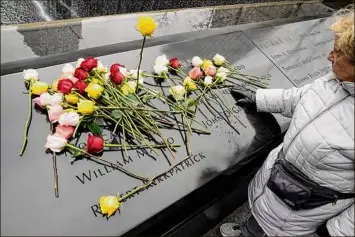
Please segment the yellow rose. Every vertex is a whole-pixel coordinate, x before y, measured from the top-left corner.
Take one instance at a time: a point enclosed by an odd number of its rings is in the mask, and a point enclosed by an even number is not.
[[[117,211],[121,204],[117,196],[102,196],[99,201],[100,205],[101,212],[104,216],[106,213],[108,217],[109,217]]]
[[[79,97],[77,95],[73,94],[67,94],[69,95],[65,95],[65,99],[68,103],[73,104],[77,104],[79,100]]]
[[[59,79],[55,80],[54,80],[52,84],[52,87],[51,87],[53,91],[58,91],[58,85]]]
[[[98,78],[93,78],[91,81],[91,83],[98,84],[102,85],[102,84],[101,80],[97,79]]]
[[[197,89],[197,87],[195,83],[190,77],[186,77],[183,82],[183,86],[189,91],[193,91]]]
[[[208,67],[213,66],[213,62],[210,60],[204,59],[202,64],[201,67],[205,72],[208,68]]]
[[[120,88],[123,95],[134,94],[135,92],[136,87],[136,83],[134,82],[135,83],[133,86],[133,83],[126,83],[121,86],[121,88]],[[129,81],[132,82],[134,81]]]
[[[151,36],[154,32],[157,26],[153,17],[149,16],[141,16],[138,18],[138,22],[136,26],[137,30],[143,35],[141,36]]]
[[[38,81],[34,83],[33,83],[31,87],[31,91],[33,95],[40,95],[45,92],[47,92],[49,87],[47,83]]]
[[[77,104],[78,108],[78,112],[82,114],[89,115],[93,113],[95,109],[94,102],[89,100],[85,100],[79,99],[78,106]]]
[[[85,92],[87,92],[89,97],[96,99],[98,99],[101,95],[104,89],[101,85],[91,82],[85,90]]]

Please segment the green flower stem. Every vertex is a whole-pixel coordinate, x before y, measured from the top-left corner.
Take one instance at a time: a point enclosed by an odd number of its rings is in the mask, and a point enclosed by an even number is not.
[[[143,51],[146,39],[146,35],[145,37],[144,35],[141,48],[140,52],[140,56],[137,72],[137,79],[136,83],[137,83],[136,92],[137,94],[139,82],[139,76],[140,68],[142,60],[143,55]]]
[[[75,96],[76,95],[80,98],[85,100],[89,100],[76,91],[74,91]]]
[[[26,122],[24,131],[23,142],[22,147],[20,151],[20,156],[22,156],[25,150],[28,140],[28,133],[32,118],[32,91],[31,89],[32,85],[32,81],[30,81],[29,83],[28,106],[29,104],[28,118]]]
[[[162,110],[155,109],[141,108],[135,108],[136,110],[145,111],[156,112],[173,113],[181,113],[178,111]],[[127,110],[131,110],[131,108],[123,107],[104,107],[101,106],[97,108],[104,109],[118,109]]]
[[[173,169],[184,162],[192,156],[188,156],[181,161],[176,164],[169,169],[162,173],[153,177],[152,179],[148,180],[145,184],[138,187],[134,189],[120,198],[119,197],[119,202],[121,202],[130,197],[136,193],[147,188],[149,186],[157,179],[166,174]]]
[[[79,121],[76,127],[72,136],[72,138],[75,138],[77,133],[77,131],[79,128],[81,124],[83,119],[84,119],[84,116],[82,116]]]
[[[93,155],[69,143],[65,145],[67,146],[66,147],[74,151],[83,153],[84,154],[90,159],[101,162],[105,162],[111,165],[111,167],[113,167],[130,176],[139,180],[146,182],[150,180],[147,178],[136,174],[115,164],[109,161],[103,159],[99,157]]]
[[[59,198],[58,182],[57,164],[56,157],[56,153],[54,152],[52,152],[53,169],[54,173],[54,185],[55,197]]]
[[[252,85],[256,86],[260,88],[267,88],[266,86],[255,82],[250,82],[252,81],[241,78],[236,77],[229,75],[228,77],[239,80],[243,81]]]
[[[150,148],[150,146],[146,145],[134,145],[126,144],[125,146],[128,148],[135,149],[146,148]],[[110,144],[106,143],[105,142],[104,147],[115,147],[119,148],[124,146],[120,144]],[[156,148],[166,148],[167,146],[163,144],[160,145],[156,145],[152,144],[151,147]],[[169,146],[174,147],[176,147],[177,148],[182,146],[178,144],[172,144]]]

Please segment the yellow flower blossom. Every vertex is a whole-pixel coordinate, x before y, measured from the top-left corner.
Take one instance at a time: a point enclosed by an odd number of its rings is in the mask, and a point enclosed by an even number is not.
[[[90,84],[89,82],[89,84],[85,90],[85,92],[87,92],[89,97],[93,98],[94,99],[98,99],[101,95],[104,89],[101,85],[91,82]]]
[[[93,78],[91,81],[91,83],[98,84],[102,85],[102,81],[101,80],[97,78]]]
[[[121,204],[117,196],[102,196],[99,201],[100,205],[101,213],[104,215],[108,214],[106,215],[109,217],[117,211]]]
[[[153,17],[149,16],[141,16],[138,18],[138,22],[136,26],[137,30],[145,37],[146,36],[151,36],[154,32],[157,26],[155,21]]]
[[[65,95],[65,99],[68,103],[73,104],[77,104],[79,100],[79,97],[77,95],[73,94],[67,94],[69,95]]]
[[[58,85],[59,79],[55,80],[52,82],[51,90],[52,89],[54,91],[58,91]]]
[[[89,115],[93,113],[95,109],[94,102],[89,100],[85,100],[79,99],[78,106],[78,112],[85,115]]]
[[[32,84],[31,89],[31,93],[34,95],[41,95],[43,93],[48,91],[49,86],[48,84],[44,82],[36,81],[36,82]]]
[[[193,91],[197,89],[197,87],[195,83],[190,77],[186,77],[183,82],[183,86],[189,91]]]
[[[125,83],[123,84],[120,89],[121,89],[121,91],[123,95],[134,94],[135,92],[136,86],[137,84],[135,82],[131,81],[127,83]],[[134,83],[129,83],[132,82]]]
[[[202,64],[201,67],[205,72],[207,70],[209,66],[213,66],[213,62],[210,60],[204,59]]]

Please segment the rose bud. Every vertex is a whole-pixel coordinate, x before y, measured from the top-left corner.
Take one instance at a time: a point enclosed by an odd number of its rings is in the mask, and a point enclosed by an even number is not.
[[[117,85],[119,85],[123,82],[124,78],[124,75],[120,72],[119,71],[114,74],[112,74],[110,75],[111,81]]]
[[[82,68],[77,68],[74,73],[74,77],[78,78],[80,80],[85,80],[88,76],[88,72],[86,71]]]
[[[91,72],[93,68],[95,68],[97,66],[98,62],[96,58],[92,57],[87,57],[81,64],[80,66],[85,70],[88,72]]]
[[[216,67],[212,66],[209,66],[205,72],[207,75],[212,77],[215,76],[216,72]]]
[[[70,139],[72,136],[74,132],[75,128],[76,127],[71,126],[59,125],[56,127],[56,130],[55,135],[56,135],[63,138],[68,139]]]
[[[89,134],[88,137],[87,141],[86,150],[89,153],[98,153],[102,151],[104,147],[104,139],[98,136],[93,135]]]
[[[170,67],[175,68],[173,69],[178,69],[181,65],[181,63],[176,57],[171,59],[170,58],[169,63]]]
[[[189,75],[190,78],[194,80],[195,80],[199,79],[202,75],[202,72],[200,68],[198,67],[194,67],[194,68],[190,70]]]
[[[59,91],[63,94],[69,94],[74,85],[72,81],[69,79],[63,79],[58,82],[58,91]]]
[[[120,71],[120,67],[123,68],[125,68],[125,66],[117,63],[113,64],[112,64],[110,68],[110,71],[111,75],[114,75],[115,73]]]
[[[80,93],[81,94],[85,93],[85,90],[87,86],[87,83],[83,81],[80,80],[76,82],[74,86],[74,88],[78,89]]]

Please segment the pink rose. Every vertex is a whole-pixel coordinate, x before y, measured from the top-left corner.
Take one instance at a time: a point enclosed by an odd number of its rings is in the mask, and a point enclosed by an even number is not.
[[[60,116],[60,115],[64,113],[63,107],[60,105],[56,105],[52,106],[49,106],[48,113],[48,115],[50,122],[54,123],[57,122]]]
[[[73,82],[74,85],[79,79],[72,75],[71,75],[66,78],[70,80]]]
[[[212,77],[215,76],[216,72],[216,67],[214,66],[209,66],[205,72],[207,75]]]
[[[191,69],[189,73],[189,77],[194,80],[195,80],[199,79],[202,75],[202,72],[200,68],[199,67],[195,67]]]
[[[73,126],[69,126],[59,125],[56,128],[56,130],[55,135],[56,135],[63,138],[67,139],[71,138],[74,132],[75,128]]]
[[[33,102],[40,107],[43,108],[49,104],[51,100],[52,96],[47,92],[43,93],[40,96],[33,99]]]

